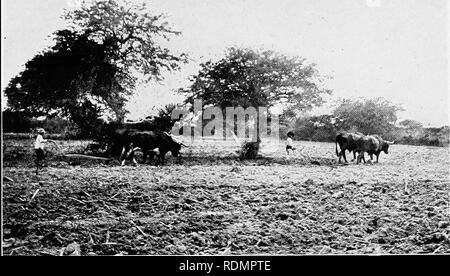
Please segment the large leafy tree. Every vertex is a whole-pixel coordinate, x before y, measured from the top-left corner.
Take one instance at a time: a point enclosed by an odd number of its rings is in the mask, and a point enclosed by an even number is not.
[[[108,52],[105,46],[90,40],[84,35],[80,35],[68,30],[55,32],[56,45],[43,53],[38,54],[25,64],[25,70],[11,80],[5,91],[8,101],[8,106],[13,110],[22,112],[30,116],[52,115],[69,117],[82,129],[89,128],[89,124],[95,125],[95,121],[104,112],[111,112],[118,118],[122,118],[124,114],[123,110],[125,89],[120,84],[120,76],[116,75],[119,70],[116,65],[107,61]]]
[[[333,111],[333,115],[339,118],[340,125],[337,127],[341,130],[356,130],[365,134],[385,134],[390,132],[394,127],[397,120],[397,112],[402,111],[403,108],[383,98],[364,99],[343,99],[340,103]]]
[[[245,108],[250,106],[257,107],[261,106],[270,107],[279,104],[283,104],[287,107],[302,110],[308,110],[323,103],[323,96],[332,92],[321,87],[322,78],[313,64],[307,64],[304,58],[296,57],[291,57],[272,51],[259,51],[243,48],[229,48],[225,56],[216,62],[210,61],[201,64],[199,73],[193,77],[190,87],[179,90],[188,96],[187,102],[191,102],[195,99],[202,99],[205,105],[214,105],[222,108],[240,106]]]
[[[170,28],[162,15],[151,15],[144,4],[140,5],[130,2],[121,5],[113,0],[107,0],[84,5],[78,10],[68,12],[63,16],[70,24],[69,29],[57,31],[54,37],[55,45],[38,54],[25,64],[25,70],[11,80],[5,91],[8,101],[8,106],[14,111],[20,111],[30,116],[36,116],[52,114],[66,116],[88,133],[96,129],[100,115],[110,115],[112,119],[123,121],[126,112],[124,108],[127,97],[133,93],[139,77],[146,81],[161,80],[163,72],[177,70],[186,59],[184,54],[172,54],[169,49],[160,46],[161,39],[167,39],[179,33]]]
[[[145,2],[137,3],[134,1],[122,1],[119,3],[115,0],[106,0],[104,1],[97,1],[89,5],[84,5],[80,8],[66,13],[64,17],[70,24],[71,28],[76,31],[80,31],[86,33],[90,39],[98,42],[101,44],[108,45],[110,53],[110,60],[120,68],[128,81],[127,85],[133,87],[136,82],[136,76],[132,73],[139,73],[145,77],[145,81],[154,79],[161,80],[163,70],[171,71],[180,69],[180,64],[187,61],[187,56],[183,53],[177,54],[172,53],[168,48],[161,46],[163,41],[167,40],[181,33],[172,29],[163,14],[151,14]]]

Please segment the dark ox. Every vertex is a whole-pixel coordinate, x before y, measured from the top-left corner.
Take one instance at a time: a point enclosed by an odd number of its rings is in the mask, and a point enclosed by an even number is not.
[[[357,146],[356,142],[361,138],[365,136],[361,133],[341,133],[336,136],[335,144],[336,146],[336,154],[339,158],[339,164],[341,161],[341,157],[343,157],[345,162],[348,163],[347,159],[346,158],[345,151],[347,150],[351,153],[353,150],[353,159],[356,159],[356,150]],[[340,151],[338,151],[338,144],[339,146]]]
[[[394,141],[391,142],[383,140],[380,136],[376,135],[368,135],[370,136],[366,136],[362,137],[356,141],[356,146],[357,146],[355,150],[359,152],[359,155],[357,160],[357,164],[359,164],[362,158],[365,162],[364,158],[364,154],[367,152],[370,156],[371,160],[374,153],[376,157],[376,163],[378,163],[380,153],[383,152],[388,155],[389,145],[394,143]]]
[[[155,153],[154,150],[158,148],[159,154],[159,160],[162,166],[164,163],[164,158],[166,153],[170,151],[173,157],[179,157],[182,144],[174,140],[172,136],[165,132],[161,131],[141,131],[130,129],[119,129],[115,131],[115,141],[113,142],[116,148],[122,148],[119,160],[121,161],[127,154],[135,148],[141,149],[143,153],[143,162],[145,163],[148,155],[152,158]],[[133,148],[130,148],[131,144]]]

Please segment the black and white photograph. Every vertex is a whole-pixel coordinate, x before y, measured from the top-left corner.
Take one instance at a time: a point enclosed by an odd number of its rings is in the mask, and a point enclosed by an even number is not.
[[[186,257],[172,266],[170,271],[211,273],[219,271],[272,271],[278,268],[263,256],[315,256],[450,255],[450,82],[449,78],[450,2],[444,0],[136,0],[1,0],[2,212],[2,256],[170,256]],[[221,262],[197,262],[188,257],[220,257]],[[247,262],[234,257],[250,257]]]

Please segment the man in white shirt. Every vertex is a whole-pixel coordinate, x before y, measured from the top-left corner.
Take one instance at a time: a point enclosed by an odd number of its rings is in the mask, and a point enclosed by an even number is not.
[[[39,167],[43,167],[42,166],[41,162],[45,159],[44,146],[44,144],[48,141],[44,139],[43,136],[45,134],[45,130],[41,128],[40,128],[36,130],[38,134],[34,143],[34,147],[36,156],[35,162],[36,166],[36,174],[38,174],[38,171]]]
[[[293,142],[292,138],[294,137],[294,133],[291,131],[290,130],[287,134],[287,138],[288,137],[286,141],[286,151],[289,156],[289,151],[290,149],[293,153],[295,149],[296,150],[295,146],[294,148],[293,146]]]
[[[306,160],[311,161],[311,159],[307,152],[303,153],[304,147],[302,146],[300,146],[297,148],[294,147],[293,144],[294,133],[291,131],[290,130],[287,134],[286,147],[286,151],[289,156],[289,150],[291,150],[293,154],[295,150],[296,151],[296,155],[299,155],[302,159]]]

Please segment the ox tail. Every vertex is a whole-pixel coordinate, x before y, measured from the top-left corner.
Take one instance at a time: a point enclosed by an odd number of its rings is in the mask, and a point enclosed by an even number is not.
[[[335,147],[336,155],[339,157],[340,156],[338,150],[338,141],[335,141]]]

